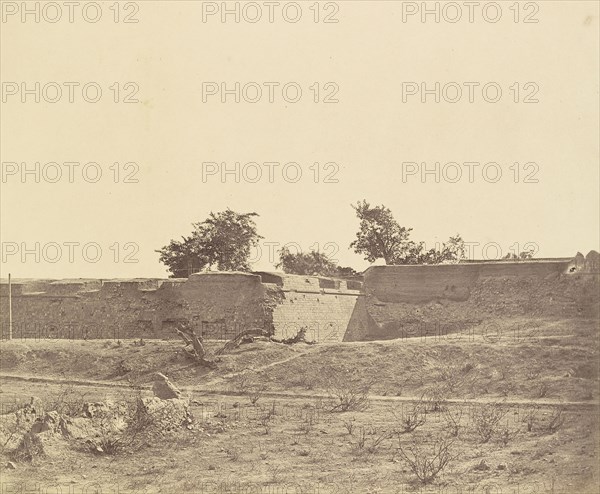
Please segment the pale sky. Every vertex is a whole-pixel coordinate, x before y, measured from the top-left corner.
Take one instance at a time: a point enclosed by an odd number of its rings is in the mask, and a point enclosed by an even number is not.
[[[82,277],[163,277],[167,275],[154,250],[191,231],[191,223],[204,220],[210,211],[258,212],[258,232],[263,235],[262,255],[253,266],[258,270],[272,270],[268,245],[294,242],[307,251],[317,244],[341,264],[361,270],[370,265],[348,248],[359,226],[350,204],[363,199],[390,207],[401,225],[414,228],[412,239],[435,243],[457,233],[474,245],[473,257],[483,258],[482,244],[496,243],[504,254],[529,242],[538,246],[537,257],[562,257],[599,248],[599,3],[594,1],[538,2],[539,12],[522,11],[516,24],[510,2],[502,2],[502,19],[491,24],[476,10],[472,24],[464,17],[456,23],[411,15],[403,22],[401,1],[340,1],[335,8],[321,1],[320,22],[327,13],[339,23],[314,22],[313,2],[301,2],[302,18],[296,23],[286,22],[278,10],[270,24],[262,1],[263,18],[255,23],[212,15],[203,22],[201,1],[140,1],[135,23],[113,21],[112,2],[102,2],[102,18],[96,23],[86,22],[77,11],[71,24],[66,11],[56,24],[8,14],[0,25],[3,96],[1,111],[1,229],[3,248],[2,276],[63,278]],[[401,171],[414,170],[407,162],[424,163],[454,180],[457,162],[464,173],[456,183],[417,174],[403,177]],[[403,82],[448,89],[438,104],[430,94],[424,104],[420,94],[403,96]],[[237,104],[231,94],[223,104],[220,94],[203,96],[203,88],[235,87],[237,81],[248,90]],[[239,161],[240,183],[233,182],[235,176],[203,175],[203,162],[225,163],[233,171]],[[98,103],[85,102],[80,88],[91,81],[103,90]],[[47,85],[37,104],[33,93],[22,103],[22,81],[31,89]],[[498,86],[503,91],[497,103],[486,102],[481,89],[487,83],[489,100]],[[99,165],[85,168],[90,182],[99,167],[103,177],[89,184],[80,171],[88,161]],[[494,184],[495,165],[487,167],[487,181],[480,170],[489,162],[497,162],[503,176]],[[287,97],[293,100],[298,85],[303,92],[297,104],[284,99],[281,88],[289,82]],[[32,174],[21,177],[23,162],[33,171],[39,161],[40,184]],[[120,102],[137,88],[138,104]],[[69,184],[67,161],[79,163]],[[56,167],[48,162],[58,162],[64,174],[54,184]],[[451,103],[456,87],[464,88],[459,102]],[[477,162],[471,184],[466,163]],[[262,98],[252,104],[256,86],[263,87]],[[39,261],[33,253],[22,258],[22,247],[34,252],[38,243]],[[71,104],[66,83],[77,83]],[[269,183],[268,163],[275,161],[273,183]],[[126,174],[133,172],[137,183],[123,183]],[[263,172],[254,184],[256,169],[250,162],[258,163]],[[118,183],[114,183],[115,161],[120,163]],[[472,83],[474,101],[470,103],[467,83]],[[335,183],[324,183],[324,178],[334,172]],[[57,85],[64,89],[61,99],[54,93]],[[526,14],[539,23],[522,23]],[[299,166],[303,176],[291,184]],[[273,103],[266,83],[273,83]],[[338,103],[321,102],[327,95]],[[93,84],[86,96],[95,97]]]

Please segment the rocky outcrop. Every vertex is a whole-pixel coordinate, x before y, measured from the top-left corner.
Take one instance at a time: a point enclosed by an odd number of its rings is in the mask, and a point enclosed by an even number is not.
[[[189,401],[186,399],[161,399],[156,396],[151,398],[142,398],[138,405],[138,411],[139,423],[146,426],[148,432],[164,432],[178,429],[183,426],[187,426],[191,424],[193,420],[189,408]]]

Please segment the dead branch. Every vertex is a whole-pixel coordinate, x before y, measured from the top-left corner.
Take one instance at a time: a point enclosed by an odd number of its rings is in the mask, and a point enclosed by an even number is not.
[[[186,353],[198,363],[204,366],[212,368],[216,366],[215,362],[206,358],[206,351],[203,344],[203,337],[196,335],[193,329],[186,328],[182,331],[177,329],[177,333],[184,341],[186,347],[192,345],[193,349],[189,350],[186,348]]]
[[[294,337],[286,338],[288,339],[278,340],[274,338],[271,338],[271,341],[278,343],[288,344],[289,345],[297,343],[303,343],[311,345],[316,343],[316,341],[306,341],[306,335],[307,329],[303,326]]]
[[[215,353],[218,355],[230,351],[238,347],[245,341],[253,341],[255,337],[264,337],[268,339],[271,339],[268,331],[261,329],[256,328],[244,331],[240,333],[234,338],[226,343],[220,350]]]

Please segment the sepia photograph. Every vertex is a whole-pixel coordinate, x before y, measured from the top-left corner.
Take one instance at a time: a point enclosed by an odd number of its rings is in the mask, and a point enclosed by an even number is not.
[[[0,0],[0,494],[600,494],[600,0],[295,0]]]

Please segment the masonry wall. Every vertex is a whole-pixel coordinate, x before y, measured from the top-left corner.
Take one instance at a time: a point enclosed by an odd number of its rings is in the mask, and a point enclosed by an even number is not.
[[[89,280],[25,283],[13,285],[13,337],[50,338],[178,338],[174,328],[187,325],[210,338],[229,339],[242,329],[254,327],[271,329],[272,319],[269,303],[269,286],[261,282],[261,276],[243,273],[203,273],[193,275],[187,280],[143,280],[109,281]],[[8,330],[8,307],[7,286],[3,284],[0,298],[2,338],[6,338]]]
[[[246,329],[261,328],[281,339],[295,336],[301,328],[307,328],[307,338],[319,342],[358,341],[456,333],[507,318],[515,320],[554,317],[577,317],[598,318],[600,313],[599,254],[593,251],[585,257],[579,253],[574,259],[473,263],[427,266],[381,266],[368,268],[363,282],[265,272],[255,273],[201,273],[192,275],[189,279],[80,280],[37,280],[13,283],[13,338],[177,338],[175,328],[190,327],[208,339],[230,339]],[[0,338],[8,338],[8,286],[4,282],[0,287]]]
[[[295,336],[301,328],[307,329],[306,339],[321,342],[338,342],[343,341],[357,298],[360,294],[360,290],[351,288],[360,288],[360,284],[352,283],[350,288],[345,280],[287,275],[276,273],[259,273],[264,280],[272,283],[278,288],[280,295],[278,302],[273,311],[273,323],[275,337],[279,339],[289,338]]]
[[[13,284],[13,338],[70,338],[74,339],[115,338],[178,338],[175,328],[190,327],[208,339],[231,339],[244,330],[256,328],[267,330],[279,338],[293,337],[302,326],[309,329],[307,337],[319,341],[342,341],[359,290],[348,290],[344,281],[321,278],[266,273],[258,274],[218,272],[193,274],[188,280],[164,280],[148,279],[126,280],[43,280]],[[3,283],[0,294],[0,329],[2,338],[8,338],[8,287]]]
[[[445,335],[460,332],[467,332],[472,328],[494,323],[500,319],[527,320],[533,318],[558,317],[583,317],[598,318],[600,313],[598,267],[598,253],[592,252],[586,258],[540,261],[470,263],[449,265],[383,266],[369,268],[364,275],[364,296],[357,301],[344,341],[400,338],[430,335]]]

